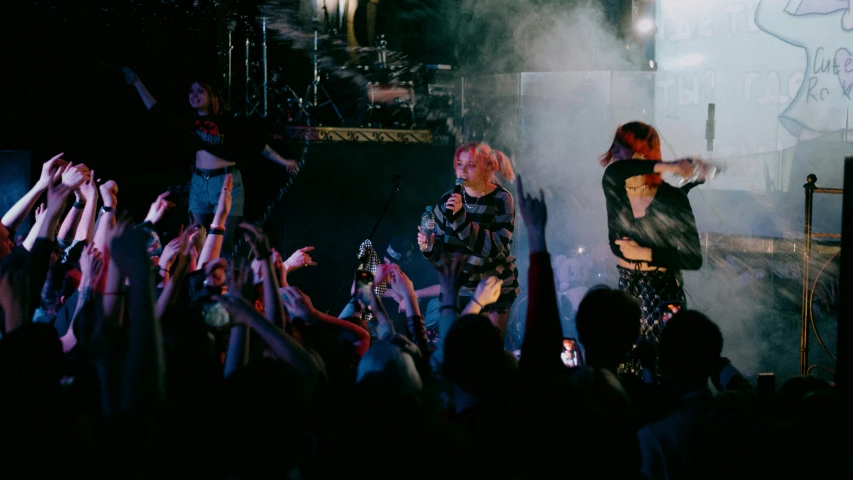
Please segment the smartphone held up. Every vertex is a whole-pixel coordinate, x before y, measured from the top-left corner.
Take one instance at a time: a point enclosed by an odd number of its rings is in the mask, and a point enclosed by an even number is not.
[[[562,348],[561,359],[566,367],[573,368],[583,365],[583,359],[579,344],[577,340],[573,338],[564,338],[562,342]]]

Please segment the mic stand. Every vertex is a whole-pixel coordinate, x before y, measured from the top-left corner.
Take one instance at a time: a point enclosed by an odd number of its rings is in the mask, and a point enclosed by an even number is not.
[[[401,174],[395,174],[392,179],[392,181],[394,188],[386,204],[384,209],[376,221],[371,231],[366,240],[372,240],[373,236],[377,230],[382,220],[386,214],[400,189]],[[344,279],[334,297],[330,302],[330,307],[324,312],[328,315],[343,290],[355,273],[362,262],[362,258],[358,258],[356,263]]]

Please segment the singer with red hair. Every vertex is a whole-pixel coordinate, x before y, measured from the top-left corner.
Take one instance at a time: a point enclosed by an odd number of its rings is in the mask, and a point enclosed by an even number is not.
[[[630,122],[619,127],[609,150],[599,158],[602,166],[606,167],[602,182],[607,207],[609,242],[617,260],[619,275],[619,289],[632,295],[638,300],[642,308],[640,335],[656,344],[662,324],[658,315],[660,303],[670,301],[685,302],[681,270],[698,270],[703,260],[694,215],[685,191],[662,181],[661,174],[668,172],[688,178],[695,168],[691,159],[664,163],[661,159],[660,137],[653,126],[640,122]],[[625,369],[638,374],[639,365],[635,362],[628,362]]]
[[[520,290],[515,259],[510,250],[515,223],[515,209],[513,197],[500,183],[499,177],[509,181],[514,179],[513,167],[508,156],[480,141],[459,146],[454,156],[454,168],[457,179],[457,188],[446,192],[434,208],[436,231],[428,238],[422,231],[418,235],[418,243],[426,258],[434,258],[442,252],[459,252],[467,255],[464,282],[460,291],[464,295],[471,295],[484,277],[496,276],[502,283],[500,296],[495,303],[483,306],[482,311],[503,334],[511,306]]]

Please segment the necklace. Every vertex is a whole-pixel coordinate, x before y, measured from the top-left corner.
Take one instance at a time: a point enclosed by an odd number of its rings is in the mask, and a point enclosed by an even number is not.
[[[473,205],[469,205],[468,202],[468,197],[467,190],[466,192],[464,188],[463,190],[463,201],[467,210],[471,210],[473,207],[477,205],[481,197],[477,197],[476,200]]]
[[[648,188],[648,184],[642,184],[642,185],[634,187],[625,186],[626,191],[631,192],[635,192],[643,190]]]

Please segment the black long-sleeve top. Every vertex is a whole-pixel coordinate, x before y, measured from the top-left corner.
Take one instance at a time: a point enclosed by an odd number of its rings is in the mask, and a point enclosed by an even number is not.
[[[161,106],[158,102],[150,110],[152,117],[168,135],[180,140],[187,150],[193,153],[204,150],[224,160],[239,163],[262,153],[266,144],[267,130],[267,123],[263,120],[250,116],[235,116],[230,114],[198,116],[189,121]]]
[[[657,187],[657,191],[644,216],[640,218],[635,218],[625,187],[625,180],[634,176],[654,173],[654,167],[657,162],[648,160],[621,160],[612,163],[606,168],[602,182],[607,207],[609,242],[613,253],[618,257],[631,262],[623,256],[616,240],[626,238],[636,241],[640,246],[652,248],[652,259],[648,265],[669,269],[694,270],[700,269],[703,261],[695,219],[685,191],[665,183]]]

